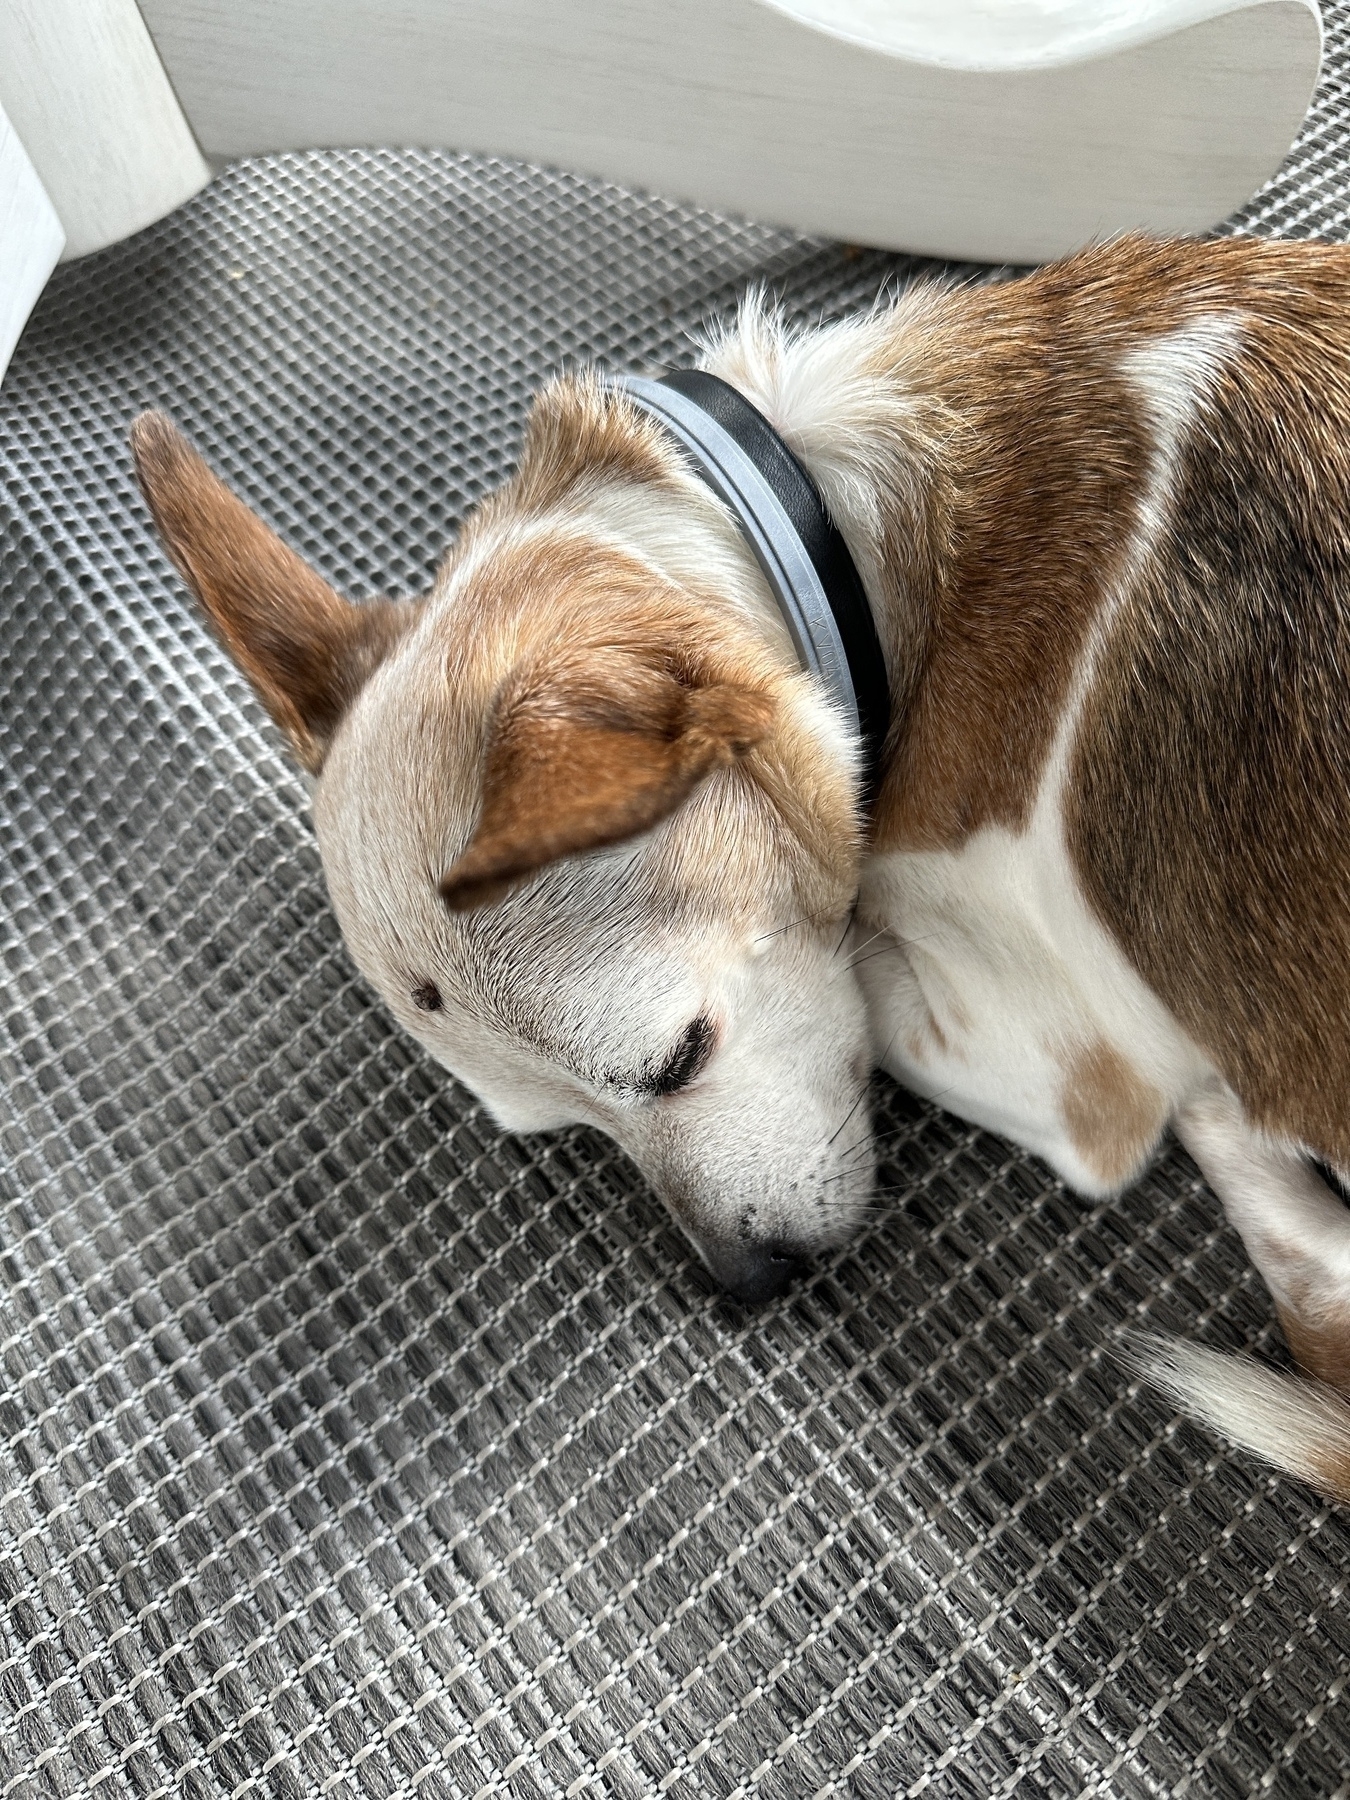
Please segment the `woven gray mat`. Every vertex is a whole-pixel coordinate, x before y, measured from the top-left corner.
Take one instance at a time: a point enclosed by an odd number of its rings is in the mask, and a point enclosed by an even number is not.
[[[394,1029],[349,966],[328,909],[298,781],[258,710],[185,601],[135,497],[124,434],[138,407],[161,404],[285,535],[351,594],[422,586],[465,507],[509,469],[530,390],[563,363],[687,358],[690,330],[763,278],[808,316],[866,301],[908,265],[497,162],[434,153],[323,153],[241,164],[163,225],[56,276],[0,390],[5,507],[0,567],[0,1075],[0,1796],[701,1796],[1350,1795],[1350,1530],[1345,1516],[1229,1452],[1129,1384],[1110,1347],[1132,1323],[1281,1356],[1268,1301],[1192,1167],[1174,1154],[1125,1200],[1090,1206],[1004,1144],[882,1087],[883,1202],[870,1229],[781,1304],[747,1315],[720,1299],[631,1169],[595,1135],[507,1139]],[[1343,7],[1333,8],[1329,74],[1304,142],[1246,222],[1257,230],[1344,235],[1350,222]]]

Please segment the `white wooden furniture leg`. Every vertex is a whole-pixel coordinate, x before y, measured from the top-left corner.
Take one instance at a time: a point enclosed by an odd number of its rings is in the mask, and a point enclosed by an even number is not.
[[[64,227],[66,257],[80,256],[126,237],[179,206],[209,180],[211,172],[194,139],[134,0],[0,0],[0,100]]]
[[[2,375],[25,322],[64,248],[65,236],[58,215],[4,110],[0,107],[0,371]]]

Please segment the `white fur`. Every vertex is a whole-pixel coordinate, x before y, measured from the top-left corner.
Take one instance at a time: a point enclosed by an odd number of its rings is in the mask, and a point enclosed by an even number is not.
[[[941,286],[915,283],[892,305],[806,333],[790,335],[756,291],[743,302],[733,328],[710,344],[704,364],[750,398],[806,466],[850,552],[867,593],[874,598],[888,591],[882,536],[883,499],[917,521],[928,501],[929,484],[962,428],[941,400],[910,387],[892,349],[941,301]],[[893,645],[882,633],[889,674],[894,682]],[[891,620],[898,641],[905,638],[903,621]]]
[[[1281,1373],[1246,1357],[1227,1356],[1202,1347],[1164,1339],[1143,1339],[1134,1346],[1133,1360],[1142,1375],[1184,1409],[1248,1450],[1320,1488],[1350,1500],[1350,1409],[1335,1392]]]

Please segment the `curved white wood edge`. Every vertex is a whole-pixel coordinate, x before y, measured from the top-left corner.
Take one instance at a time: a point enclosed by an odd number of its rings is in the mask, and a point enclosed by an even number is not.
[[[24,325],[63,250],[65,238],[61,223],[24,147],[4,111],[0,107],[0,373],[2,377]]]
[[[0,0],[0,99],[65,228],[65,257],[77,257],[120,240],[173,210],[208,182],[211,172],[194,139],[134,0]]]
[[[312,146],[430,144],[501,154],[582,171],[734,213],[882,246],[984,260],[1039,261],[1131,226],[1178,233],[1205,229],[1246,200],[1279,166],[1303,118],[1320,68],[1321,20],[1313,0],[450,0],[141,0],[143,13],[200,143],[215,157]]]
[[[1056,66],[1093,57],[1108,56],[1242,8],[1247,0],[764,0],[790,16],[864,45],[946,68],[1004,72]]]

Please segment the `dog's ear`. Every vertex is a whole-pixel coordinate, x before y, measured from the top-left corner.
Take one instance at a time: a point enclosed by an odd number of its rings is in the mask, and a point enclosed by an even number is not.
[[[441,893],[451,910],[462,911],[493,903],[518,883],[555,861],[633,838],[672,814],[707,775],[736,761],[767,735],[773,722],[774,701],[759,689],[713,678],[703,683],[625,652],[596,649],[572,656],[569,667],[560,668],[557,658],[518,670],[498,698],[489,726],[481,810],[473,836],[441,882]]]
[[[333,731],[368,677],[415,618],[415,607],[378,600],[358,606],[342,599],[225,486],[162,413],[146,411],[131,427],[131,441],[139,483],[170,556],[268,711],[287,734],[303,767],[316,774]]]

